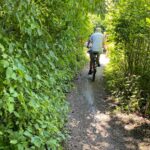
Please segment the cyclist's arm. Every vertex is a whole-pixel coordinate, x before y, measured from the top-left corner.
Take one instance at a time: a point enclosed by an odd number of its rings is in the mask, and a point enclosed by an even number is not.
[[[88,41],[87,48],[90,48],[90,44],[92,43],[92,34]]]
[[[90,39],[89,39],[87,44],[87,48],[89,48],[90,43]]]

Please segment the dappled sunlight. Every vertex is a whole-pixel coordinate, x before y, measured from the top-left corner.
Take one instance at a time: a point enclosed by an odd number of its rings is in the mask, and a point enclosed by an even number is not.
[[[100,58],[100,62],[103,66],[104,65],[108,64],[110,60],[109,59],[106,55],[107,54],[101,54]]]
[[[108,130],[110,127],[109,122],[111,119],[109,115],[104,113],[99,113],[101,112],[97,111],[94,116],[94,123],[91,123],[91,126],[95,128],[95,133],[98,134],[102,134],[100,135],[104,138],[109,136]]]
[[[124,123],[124,128],[127,130],[132,130],[137,127],[140,126],[140,125],[145,123],[150,124],[150,120],[146,119],[142,119],[144,118],[135,114],[131,114],[117,113],[116,115],[118,119]]]
[[[116,147],[113,145],[114,140],[118,140],[118,143],[122,143],[122,148],[125,149],[130,150],[128,149],[135,150],[148,150],[149,144],[149,138],[144,137],[142,133],[141,136],[143,136],[143,140],[142,142],[138,139],[137,139],[131,135],[134,134],[139,130],[136,131],[134,128],[136,128],[141,125],[138,124],[150,123],[148,120],[144,120],[142,117],[138,116],[135,114],[131,114],[129,115],[122,113],[113,114],[113,115],[106,111],[107,112],[102,112],[97,109],[94,110],[96,111],[89,111],[84,114],[84,119],[83,117],[82,120],[75,119],[77,118],[72,118],[72,120],[70,123],[71,127],[75,128],[73,129],[77,132],[73,133],[79,135],[78,137],[74,137],[73,139],[78,141],[79,140],[80,134],[84,133],[84,137],[79,141],[77,145],[80,146],[80,150],[100,150],[99,148],[106,150],[110,149],[115,150]],[[82,124],[84,124],[83,128],[82,129]],[[140,120],[140,123],[137,121]]]
[[[80,121],[77,121],[77,120],[73,118],[72,120],[73,121],[69,123],[71,127],[78,127]]]

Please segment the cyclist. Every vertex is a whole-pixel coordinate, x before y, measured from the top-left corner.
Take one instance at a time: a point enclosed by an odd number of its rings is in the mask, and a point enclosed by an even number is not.
[[[92,66],[93,66],[92,62],[93,54],[91,53],[95,52],[94,53],[96,52],[97,53],[97,57],[96,62],[97,60],[97,66],[101,67],[100,66],[99,57],[102,52],[103,52],[104,44],[104,36],[101,32],[101,28],[97,27],[95,30],[95,32],[91,35],[87,45],[88,48],[90,48],[89,52],[90,54],[90,66],[89,73],[87,74],[92,74],[93,71],[92,68],[93,70]],[[91,43],[91,48],[90,46]]]

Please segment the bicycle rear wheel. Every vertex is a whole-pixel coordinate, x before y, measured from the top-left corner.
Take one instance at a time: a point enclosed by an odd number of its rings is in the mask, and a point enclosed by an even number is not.
[[[92,56],[92,60],[93,68],[93,72],[92,81],[95,81],[96,71],[96,63],[97,53],[93,53]]]

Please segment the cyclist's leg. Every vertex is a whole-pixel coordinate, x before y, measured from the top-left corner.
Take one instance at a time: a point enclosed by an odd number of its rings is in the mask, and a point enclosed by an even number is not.
[[[97,58],[97,54],[93,54],[92,64],[93,68],[93,70],[96,69],[96,62],[97,64],[96,60]]]
[[[87,74],[92,74],[93,66],[93,62],[92,64],[93,59],[93,55],[91,51],[90,54],[90,64],[89,68],[90,66],[89,73]]]
[[[92,70],[92,56],[93,56],[91,51],[90,56],[90,70]]]
[[[96,59],[97,65],[100,66],[100,59],[99,61],[100,57],[100,53],[98,53]]]

